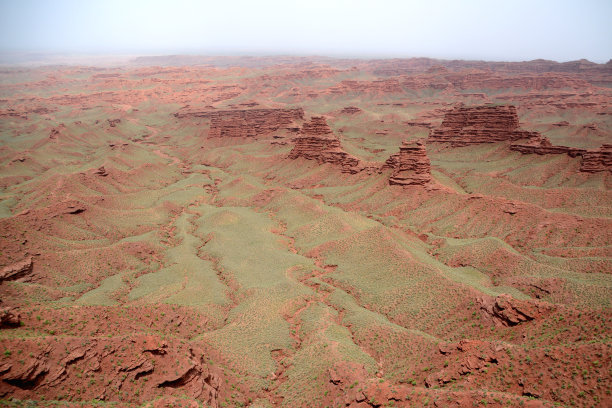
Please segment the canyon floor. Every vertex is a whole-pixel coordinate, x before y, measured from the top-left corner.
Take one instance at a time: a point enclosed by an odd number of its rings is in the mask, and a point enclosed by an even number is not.
[[[382,407],[387,406],[612,407],[612,63],[533,61],[519,64],[419,59],[366,61],[322,58],[178,57],[138,57],[120,66],[2,66],[0,74],[0,406],[205,407]]]

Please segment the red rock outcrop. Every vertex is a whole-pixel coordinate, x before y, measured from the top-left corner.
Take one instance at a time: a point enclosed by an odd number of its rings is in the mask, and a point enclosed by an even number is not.
[[[480,71],[455,73],[444,76],[453,86],[459,89],[509,89],[513,88],[518,89],[541,90],[548,89],[588,89],[591,87],[589,83],[581,79],[562,74],[554,73],[533,74],[503,75],[491,72],[484,72]]]
[[[82,398],[103,400],[119,398],[121,392],[126,394],[123,398],[133,406],[137,406],[143,401],[150,400],[162,394],[179,394],[203,401],[207,406],[218,407],[219,391],[222,383],[220,370],[207,364],[204,350],[196,344],[187,344],[170,343],[160,337],[148,335],[135,335],[118,339],[107,339],[84,341],[80,338],[58,339],[47,339],[37,342],[26,340],[5,340],[2,346],[9,350],[23,350],[22,362],[18,363],[6,353],[0,359],[0,387],[2,395],[23,398],[34,393],[56,398],[64,393],[81,394]],[[83,382],[81,375],[89,379],[87,386],[82,388]]]
[[[116,127],[120,122],[121,124],[121,119],[117,119],[119,118],[115,119],[107,119],[107,122],[110,127]]]
[[[56,140],[62,133],[66,128],[65,124],[61,123],[56,127],[52,128],[49,135],[49,139],[54,140]]]
[[[25,277],[31,273],[33,269],[33,264],[32,257],[27,257],[21,261],[14,263],[3,268],[0,272],[0,282],[7,280],[14,280]]]
[[[449,143],[455,146],[464,146],[472,144],[491,143],[503,141],[513,141],[533,137],[536,133],[521,130],[516,109],[514,105],[486,105],[470,107],[459,106],[452,110],[447,112],[440,127],[431,132],[429,138],[429,142]]]
[[[588,150],[564,146],[554,145],[545,137],[535,132],[526,142],[514,143],[510,145],[510,150],[518,151],[524,154],[536,154],[540,155],[551,154],[567,154],[571,157],[575,157],[582,156],[582,160],[580,170],[581,172],[594,173],[604,171],[612,171],[612,145],[608,144],[604,144],[598,150]]]
[[[499,326],[514,326],[520,323],[536,319],[542,316],[546,313],[552,310],[553,306],[547,304],[539,301],[529,300],[518,300],[505,293],[494,298],[483,298],[479,299],[481,309],[486,317],[493,320],[494,323]]]
[[[392,168],[393,172],[389,179],[389,184],[396,185],[424,185],[431,181],[430,162],[426,152],[425,145],[421,140],[415,141],[404,141],[400,148],[400,152],[391,156],[385,163],[383,168]]]
[[[612,144],[603,144],[599,150],[587,150],[582,156],[582,161],[580,171],[592,173],[603,171],[608,171],[612,172]]]
[[[581,149],[564,146],[557,146],[552,144],[548,138],[537,133],[536,133],[525,142],[521,143],[514,143],[510,145],[510,150],[518,151],[524,154],[536,154],[540,155],[553,154],[567,154],[572,157],[580,156],[586,152],[584,149]]]
[[[351,115],[359,113],[363,112],[362,111],[360,108],[353,106],[349,106],[344,108],[339,112],[342,114]]]
[[[326,163],[336,164],[342,167],[342,172],[355,174],[363,169],[363,167],[357,158],[349,154],[342,149],[340,141],[327,124],[325,118],[316,116],[311,118],[310,122],[304,123],[299,135],[295,140],[295,145],[289,154],[289,159],[297,159],[299,156],[309,160],[314,160],[321,164]]]
[[[96,175],[103,177],[109,176],[108,175],[108,173],[104,166],[100,166],[97,170],[95,170],[93,174]]]
[[[8,307],[0,307],[0,328],[11,327],[15,327],[20,326],[21,322],[21,317],[16,308]]]
[[[298,120],[303,120],[304,116],[304,112],[302,108],[294,108],[292,109],[265,109],[215,110],[196,111],[188,110],[177,112],[174,116],[178,118],[193,117],[208,118],[211,122],[210,126],[209,137],[254,137],[271,133],[289,125]]]
[[[333,94],[344,94],[352,92],[376,94],[403,93],[403,89],[400,83],[397,79],[393,78],[391,79],[386,79],[370,81],[344,80],[337,85],[330,88],[328,91]]]
[[[602,406],[609,406],[610,397],[602,390],[595,386],[598,382],[598,376],[603,374],[577,377],[575,367],[588,366],[601,357],[605,359],[605,364],[609,364],[610,346],[606,344],[586,343],[566,346],[526,348],[503,342],[494,342],[479,340],[462,340],[457,343],[440,343],[438,347],[441,358],[437,368],[433,369],[425,380],[425,385],[430,388],[445,388],[452,386],[477,383],[494,385],[500,377],[505,377],[509,366],[511,374],[503,382],[503,389],[510,395],[518,395],[529,398],[538,398],[566,403],[576,397],[571,388],[590,384],[598,395],[597,399],[602,399]],[[550,376],[542,376],[542,372],[556,372]],[[516,404],[522,406],[529,406],[526,404]]]

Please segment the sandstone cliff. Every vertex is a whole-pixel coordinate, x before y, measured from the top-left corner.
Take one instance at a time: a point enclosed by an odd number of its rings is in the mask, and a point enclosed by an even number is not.
[[[585,152],[582,157],[582,161],[580,171],[585,172],[591,172],[591,173],[603,171],[608,171],[612,172],[612,144],[603,144],[599,150],[590,150]]]

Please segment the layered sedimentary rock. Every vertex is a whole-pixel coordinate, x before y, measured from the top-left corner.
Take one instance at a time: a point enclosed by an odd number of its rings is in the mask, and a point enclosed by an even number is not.
[[[220,110],[206,110],[202,111],[186,110],[175,113],[175,117],[180,118],[195,117],[211,119],[209,137],[253,137],[268,134],[282,128],[286,127],[297,120],[303,120],[304,116],[304,112],[302,108],[287,109],[265,109]]]
[[[533,300],[518,300],[505,293],[494,298],[483,298],[479,299],[480,307],[485,317],[492,320],[496,325],[511,326],[524,322],[539,318],[546,313],[551,311],[553,307],[546,303]]]
[[[339,112],[342,114],[352,115],[355,114],[360,113],[363,111],[359,108],[354,106],[349,106],[344,108]]]
[[[612,171],[612,144],[603,144],[600,149],[586,151],[582,156],[582,161],[580,171],[593,173],[603,171]]]
[[[524,142],[514,143],[510,145],[510,150],[518,151],[524,154],[537,154],[541,155],[552,154],[567,154],[572,157],[576,157],[584,154],[587,150],[563,146],[553,145],[548,138],[537,133]]]
[[[394,79],[388,79],[369,81],[345,80],[339,84],[328,89],[331,94],[344,94],[352,92],[381,94],[398,93],[403,93],[402,86],[398,80],[393,78]]]
[[[440,127],[431,132],[429,138],[430,142],[448,143],[457,146],[463,146],[472,144],[491,143],[503,141],[513,141],[533,137],[537,133],[521,130],[516,109],[513,105],[485,105],[471,107],[459,106],[447,113]]]
[[[392,168],[393,172],[389,179],[389,184],[396,185],[423,185],[431,181],[430,162],[426,152],[424,142],[420,141],[404,141],[398,154],[392,155],[385,163],[384,168]]]
[[[344,173],[356,173],[364,169],[359,160],[342,149],[340,141],[327,124],[325,118],[316,116],[311,118],[310,122],[304,123],[299,135],[295,140],[295,145],[289,154],[289,159],[296,159],[300,157],[310,160],[314,160],[321,164],[328,163],[340,165]]]
[[[536,154],[540,155],[553,154],[567,154],[571,157],[575,157],[582,156],[580,171],[583,172],[594,173],[604,171],[612,171],[612,145],[608,144],[602,145],[600,149],[594,150],[588,150],[564,146],[554,145],[545,137],[539,134],[535,134],[526,141],[511,144],[509,149],[526,154]]]
[[[33,264],[32,257],[30,256],[21,261],[14,263],[3,268],[0,272],[0,282],[11,280],[16,280],[24,277],[32,273],[33,268]]]
[[[446,75],[445,79],[449,81],[453,86],[459,89],[509,89],[513,88],[534,90],[553,89],[590,89],[590,84],[586,81],[569,76],[555,73],[533,74],[524,74],[508,76],[489,72],[476,71],[474,72],[463,72]]]

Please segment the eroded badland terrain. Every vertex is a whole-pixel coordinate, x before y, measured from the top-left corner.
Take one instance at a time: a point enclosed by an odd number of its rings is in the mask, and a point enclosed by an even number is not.
[[[120,68],[77,66],[3,67],[0,72],[0,406],[233,407],[526,406],[611,406],[612,235],[612,63],[571,62],[491,63],[419,59],[374,61],[292,58],[174,58],[139,58]]]

